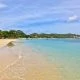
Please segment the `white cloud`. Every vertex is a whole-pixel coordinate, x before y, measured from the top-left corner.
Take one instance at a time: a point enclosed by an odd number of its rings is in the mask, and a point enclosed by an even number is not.
[[[68,19],[69,22],[77,21],[79,19],[77,15],[72,15],[74,16],[70,16]]]
[[[0,3],[0,9],[8,7],[6,6],[8,5],[1,3]]]

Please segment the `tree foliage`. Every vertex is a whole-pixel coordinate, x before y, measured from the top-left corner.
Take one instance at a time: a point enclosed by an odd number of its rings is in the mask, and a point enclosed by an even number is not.
[[[20,30],[16,30],[4,31],[0,30],[0,39],[11,38],[15,39],[16,38],[80,38],[80,35],[72,34],[71,33],[65,34],[52,34],[54,33],[49,34],[43,33],[39,34],[37,33],[33,33],[28,35],[24,33],[24,32]]]
[[[20,30],[15,30],[5,31],[1,31],[0,29],[0,39],[4,38],[2,39],[9,38],[14,38],[12,39],[17,38],[25,38],[26,36],[26,34]]]
[[[55,34],[51,33],[53,34],[49,34],[41,33],[42,34],[33,33],[32,35],[31,33],[29,37],[32,38],[76,38],[80,37],[80,35],[72,34],[71,33],[67,34]]]

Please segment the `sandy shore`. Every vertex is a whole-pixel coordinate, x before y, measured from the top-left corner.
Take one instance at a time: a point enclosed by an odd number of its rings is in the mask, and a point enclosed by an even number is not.
[[[34,51],[30,48],[22,46],[15,46],[11,48],[5,47],[0,50],[0,80],[62,80],[62,76],[61,76],[60,72],[55,63],[53,64],[52,64],[46,60],[48,59],[44,58],[46,57],[42,55],[41,54]],[[9,40],[5,43],[7,43],[11,41],[12,41],[14,40]]]
[[[2,47],[6,45],[7,44],[12,41],[16,41],[16,39],[0,39],[0,47]]]

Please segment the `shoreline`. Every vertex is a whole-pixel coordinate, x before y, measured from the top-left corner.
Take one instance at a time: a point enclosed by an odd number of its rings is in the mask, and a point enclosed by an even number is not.
[[[1,69],[0,74],[0,79],[3,80],[8,79],[6,80],[11,79],[9,80],[13,79],[14,80],[19,78],[20,79],[24,80],[28,79],[29,80],[34,80],[32,79],[37,80],[54,80],[52,79],[58,80],[62,80],[62,76],[59,70],[58,69],[58,65],[57,67],[55,63],[53,64],[50,63],[46,58],[46,57],[40,54],[31,48],[27,46],[27,47],[22,46],[22,45],[20,46],[16,45],[15,47],[11,48],[6,47],[0,50],[0,71]],[[9,41],[14,41],[12,40],[11,40]],[[13,75],[14,73],[14,77]]]
[[[26,38],[26,40],[31,40],[38,39],[36,40],[44,39],[48,40],[49,39],[71,39],[75,40],[76,39],[80,40],[80,38]]]
[[[10,42],[18,40],[16,39],[0,39],[0,48],[8,44]]]

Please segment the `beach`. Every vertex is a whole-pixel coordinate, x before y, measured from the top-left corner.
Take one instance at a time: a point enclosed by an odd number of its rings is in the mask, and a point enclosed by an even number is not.
[[[7,46],[6,47],[7,41],[5,45],[5,46],[0,48],[0,80],[79,80],[80,78],[80,60],[80,40],[78,39],[48,39],[50,40],[43,39],[23,40],[25,39],[21,40],[18,40],[13,42],[14,46],[11,47]],[[9,42],[13,40],[8,41]]]
[[[0,51],[0,80],[54,80],[52,79],[57,80],[62,80],[62,78],[61,74],[56,65],[56,63],[52,64],[47,60],[47,58],[39,53],[34,51],[33,49],[29,47],[25,47],[22,45],[17,45],[13,47],[12,48],[6,47],[1,48]],[[5,45],[10,42],[14,40],[3,40],[1,41],[0,42],[3,42],[3,45]]]
[[[16,41],[16,39],[0,39],[0,47],[2,47],[8,44],[9,42]]]

